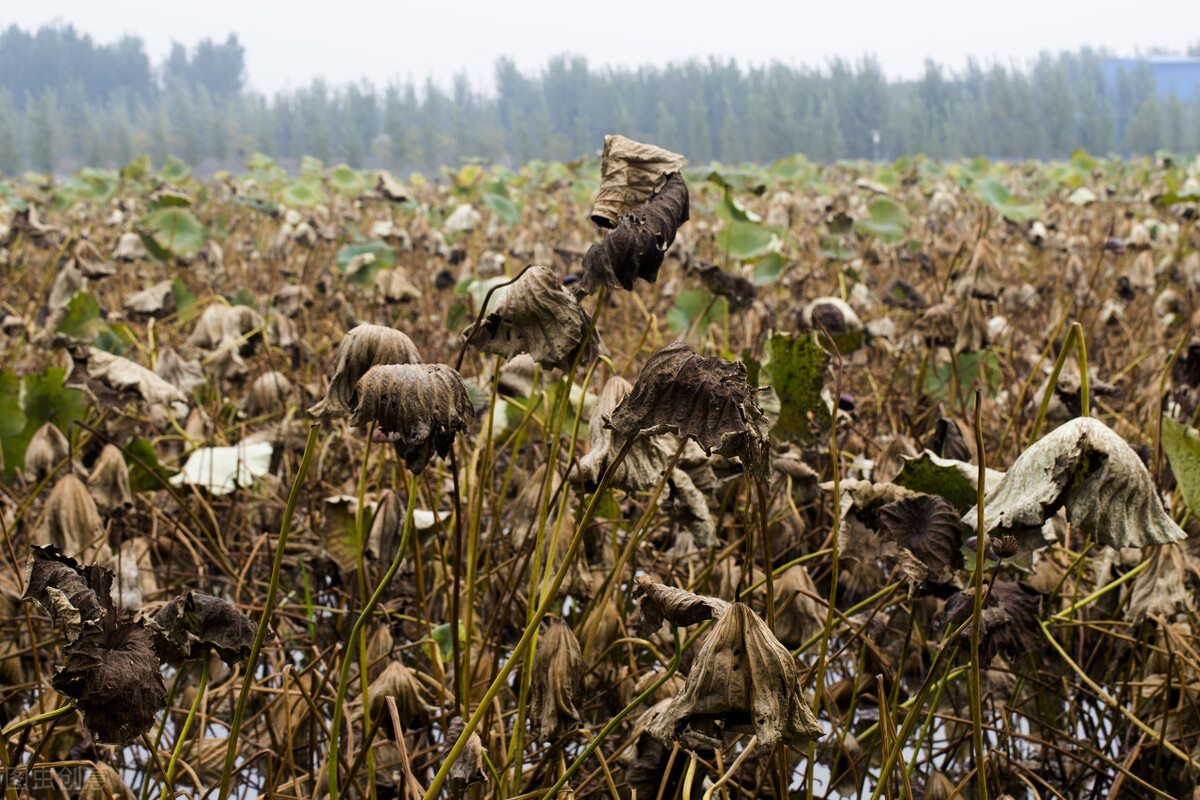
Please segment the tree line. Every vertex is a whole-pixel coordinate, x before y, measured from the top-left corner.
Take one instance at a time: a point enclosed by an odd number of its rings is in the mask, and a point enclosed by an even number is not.
[[[539,72],[522,72],[508,57],[496,61],[493,88],[478,87],[461,74],[446,87],[432,80],[332,86],[320,80],[293,91],[266,95],[245,88],[244,49],[233,35],[225,43],[202,42],[190,51],[176,44],[163,64],[152,69],[140,40],[129,36],[111,45],[98,45],[70,28],[45,28],[32,35],[11,27],[0,36],[0,172],[11,175],[29,169],[61,172],[82,166],[117,167],[147,152],[157,164],[174,155],[204,171],[238,168],[251,153],[262,152],[288,164],[305,155],[358,167],[428,170],[470,159],[519,164],[535,158],[567,160],[597,151],[605,133],[619,132],[681,152],[694,163],[768,162],[800,151],[815,160],[892,158],[920,153],[939,158],[982,156],[1001,159],[1062,158],[1079,146],[1097,154],[1141,155],[1157,151],[1200,152],[1200,98],[1157,97],[1152,68],[1145,62],[1106,76],[1107,52],[1088,49],[1043,56],[1022,66],[972,62],[954,72],[930,60],[918,80],[888,80],[876,58],[835,59],[820,68],[784,66],[745,67],[732,60],[698,59],[663,67],[595,68],[580,56],[553,56]]]

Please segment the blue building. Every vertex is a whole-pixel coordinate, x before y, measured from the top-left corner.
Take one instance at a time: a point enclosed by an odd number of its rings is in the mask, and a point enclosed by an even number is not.
[[[1107,59],[1103,65],[1105,80],[1110,92],[1114,91],[1119,70],[1123,68],[1130,74],[1145,66],[1153,73],[1158,97],[1163,98],[1173,95],[1180,100],[1186,102],[1200,99],[1200,58],[1183,56],[1150,56],[1142,58],[1117,58]]]

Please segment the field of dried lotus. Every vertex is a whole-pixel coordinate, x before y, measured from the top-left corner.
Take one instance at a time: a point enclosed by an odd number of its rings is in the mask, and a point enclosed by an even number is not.
[[[1200,161],[1114,162],[1079,153],[1066,163],[811,163],[798,156],[767,166],[693,168],[668,151],[609,136],[601,159],[507,167],[472,164],[406,180],[306,160],[291,174],[258,154],[241,174],[199,179],[181,162],[0,181],[0,792],[16,798],[632,798],[1190,798],[1200,795],[1200,629],[1196,600],[1200,489]]]

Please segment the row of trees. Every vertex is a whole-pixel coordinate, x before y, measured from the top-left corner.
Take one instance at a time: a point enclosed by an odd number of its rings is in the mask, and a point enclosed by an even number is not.
[[[800,151],[821,162],[844,158],[889,158],[922,152],[939,159],[979,155],[1002,159],[1061,158],[1080,146],[1094,153],[1148,154],[1160,149],[1200,153],[1200,96],[1187,101],[1156,97],[1153,74],[1147,65],[1117,71],[1115,80],[1105,80],[1105,53],[1090,50],[1043,57],[1022,68],[972,63],[954,73],[929,60],[920,80],[889,82],[876,59],[834,60],[820,70],[776,65],[747,69],[733,61],[695,60],[664,68],[594,69],[581,57],[556,56],[537,74],[522,73],[509,58],[495,63],[495,91],[485,92],[460,75],[446,88],[432,81],[333,87],[319,80],[297,90],[269,97],[242,89],[242,50],[233,37],[224,46],[206,43],[189,54],[178,46],[164,65],[162,85],[152,90],[114,84],[105,92],[90,92],[79,76],[35,93],[0,87],[0,172],[64,170],[84,165],[117,166],[147,151],[157,163],[173,154],[202,169],[235,168],[256,150],[288,163],[306,155],[359,167],[425,170],[471,157],[518,164],[533,158],[568,159],[597,150],[605,133],[622,132],[682,152],[694,163],[768,161]],[[4,38],[0,36],[0,66],[6,61]]]

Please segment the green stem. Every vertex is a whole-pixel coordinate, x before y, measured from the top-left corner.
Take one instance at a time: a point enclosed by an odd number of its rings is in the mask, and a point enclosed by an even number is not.
[[[310,429],[304,452],[285,509],[275,553],[269,585],[263,612],[251,651],[244,667],[244,676],[237,700],[229,731],[225,761],[223,767],[218,800],[227,800],[232,790],[232,774],[240,742],[239,735],[250,690],[253,684],[258,659],[265,641],[273,613],[281,575],[284,554],[295,509],[299,502],[302,487],[313,457],[320,426],[314,423]]]
[[[195,697],[183,725],[172,752],[165,776],[165,781],[160,794],[160,800],[166,800],[173,795],[173,785],[175,769],[181,754],[193,721],[198,712],[209,678],[209,661],[210,653],[205,652],[201,662],[201,674]]]
[[[978,793],[981,800],[988,800],[987,790],[981,694],[981,674],[980,653],[981,619],[983,607],[983,576],[985,569],[986,536],[984,518],[986,470],[980,465],[977,484],[976,562],[972,578],[974,604],[971,624],[970,649],[970,700]],[[985,464],[982,425],[982,392],[977,387],[975,401],[975,438],[979,465]]]

